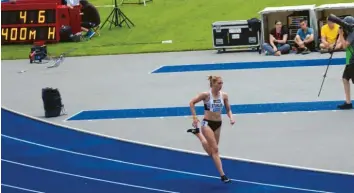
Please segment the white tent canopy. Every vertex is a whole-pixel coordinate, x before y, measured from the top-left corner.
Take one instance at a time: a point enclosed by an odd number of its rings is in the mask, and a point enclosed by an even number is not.
[[[267,7],[258,13],[261,14],[265,14],[277,12],[285,12],[294,11],[311,10],[311,9],[314,10],[315,8],[315,4],[313,5],[306,5],[292,6],[276,7]]]
[[[339,17],[350,15],[354,16],[354,3],[338,3],[336,4],[326,4],[318,6],[315,9],[317,19],[318,17],[319,31],[326,22],[326,18],[331,14],[333,14]]]
[[[318,11],[329,9],[347,9],[354,8],[354,3],[338,3],[336,4],[324,4],[316,7],[315,10]]]

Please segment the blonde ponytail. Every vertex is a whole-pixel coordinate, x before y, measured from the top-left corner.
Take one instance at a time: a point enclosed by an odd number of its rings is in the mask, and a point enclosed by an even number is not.
[[[217,80],[218,79],[222,77],[218,76],[209,75],[208,78],[210,85],[211,88],[212,86]]]

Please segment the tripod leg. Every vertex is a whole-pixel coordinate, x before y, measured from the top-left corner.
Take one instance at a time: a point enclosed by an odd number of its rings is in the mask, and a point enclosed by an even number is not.
[[[320,96],[323,86],[325,80],[329,67],[330,64],[328,64],[324,75],[323,78],[320,89],[318,94],[318,98]]]
[[[113,9],[105,21],[100,28],[101,30],[105,25],[108,20],[109,21],[110,18],[114,12],[114,9]]]
[[[324,82],[327,75],[328,70],[331,63],[332,58],[333,56],[334,50],[336,46],[337,40],[338,42],[339,35],[337,35],[336,41],[333,46],[333,49],[332,49],[328,64],[327,63],[327,67],[324,76],[323,74],[323,78],[319,93],[318,92],[318,97],[320,96]]]
[[[123,12],[124,17],[130,22],[128,23],[131,23],[134,27],[135,25],[128,17],[127,18]]]
[[[114,8],[116,9],[115,14],[115,26],[120,26],[121,28],[121,25],[119,23],[119,15],[120,9],[118,8]]]
[[[135,26],[133,22],[120,10],[120,12],[119,13],[122,18],[123,18],[120,23],[121,25],[124,21],[129,28],[130,28],[129,22],[132,26]],[[128,23],[127,21],[128,19]]]
[[[117,8],[113,8],[112,13],[112,17],[110,23],[109,30],[111,30],[113,22],[114,24],[116,19],[115,16],[115,11],[116,13],[115,9]]]
[[[108,20],[110,22],[110,26],[109,29],[111,29],[113,24],[116,28],[117,26],[122,27],[122,23],[125,22],[130,29],[130,27],[129,23],[132,24],[134,26],[135,26],[129,18],[118,8],[117,4],[117,0],[115,0],[115,6],[114,8],[109,15],[106,20],[102,25],[100,29],[102,29]],[[129,22],[128,24],[127,19]]]
[[[108,20],[109,22],[109,18],[110,19],[112,15],[114,10],[112,10],[110,14],[109,14],[107,18],[103,23],[104,24],[102,24],[100,29],[102,29],[107,22]]]
[[[119,24],[121,27],[124,21],[125,23],[126,17],[125,19],[124,14],[119,8],[118,13],[119,17],[120,15],[119,20]],[[131,27],[127,24],[127,25],[129,28]]]

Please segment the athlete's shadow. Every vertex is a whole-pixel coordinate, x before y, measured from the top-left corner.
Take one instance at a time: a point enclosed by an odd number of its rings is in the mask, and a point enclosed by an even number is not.
[[[259,185],[243,183],[232,181],[234,182],[232,182],[228,184],[219,183],[207,184],[209,185],[204,184],[204,186],[200,186],[198,190],[200,190],[197,192],[204,193],[263,193],[278,192],[276,188]]]
[[[199,193],[241,193],[240,191],[239,192],[236,183],[237,182],[232,182],[228,184],[223,184],[222,182],[218,182],[216,183],[205,185],[204,183],[204,186],[200,186],[198,190]],[[246,193],[247,192],[242,192],[242,193]]]

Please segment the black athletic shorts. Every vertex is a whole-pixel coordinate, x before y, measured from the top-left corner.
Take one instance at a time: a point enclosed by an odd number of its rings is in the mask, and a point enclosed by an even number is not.
[[[221,127],[222,123],[222,121],[213,121],[205,119],[203,119],[202,126],[206,126],[206,125],[210,127],[214,132]]]
[[[311,51],[315,51],[316,49],[315,42],[313,41],[309,43],[305,43],[305,47],[306,47]],[[295,48],[298,49],[299,49],[299,45],[295,43],[294,44]]]
[[[342,78],[345,79],[349,81],[351,78],[353,85],[354,83],[354,64],[349,64],[351,65],[346,65],[343,73]]]

